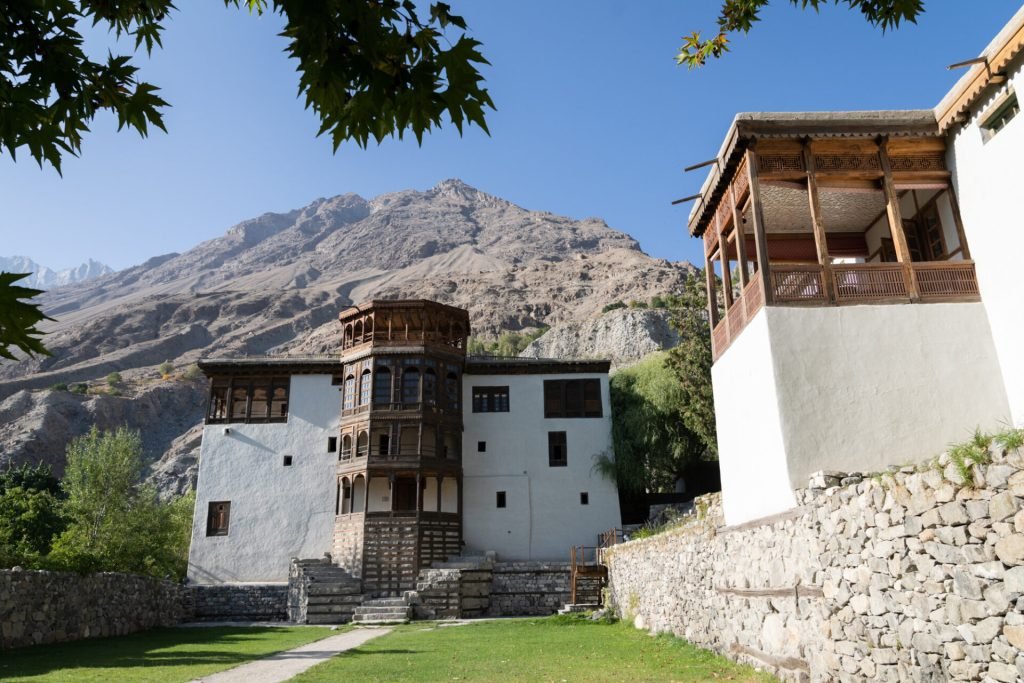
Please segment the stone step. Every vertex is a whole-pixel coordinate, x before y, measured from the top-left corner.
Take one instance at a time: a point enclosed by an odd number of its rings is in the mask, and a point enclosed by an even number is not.
[[[359,584],[328,584],[310,584],[307,588],[307,595],[335,595],[362,594],[361,587]]]
[[[368,609],[364,607],[357,607],[353,612],[358,615],[388,617],[407,617],[412,608],[406,606],[401,607],[378,607]]]
[[[598,610],[601,606],[597,603],[591,603],[586,603],[567,604],[557,612],[560,614],[567,614]]]
[[[341,624],[348,623],[352,620],[350,615],[346,614],[308,614],[307,617],[306,623],[311,625],[318,624]]]
[[[368,599],[363,602],[363,605],[367,607],[389,607],[408,606],[405,598],[398,597],[396,598],[378,598]]]
[[[355,595],[341,595],[315,596],[308,596],[307,601],[307,605],[344,605],[357,606],[362,604],[362,596],[357,594]]]
[[[357,623],[363,625],[382,625],[401,624],[409,622],[409,618],[399,619],[379,618],[371,617],[364,615],[355,615],[352,620],[352,623]]]
[[[333,605],[319,604],[317,605],[311,605],[307,606],[307,614],[352,614],[355,610],[353,606],[349,605]]]

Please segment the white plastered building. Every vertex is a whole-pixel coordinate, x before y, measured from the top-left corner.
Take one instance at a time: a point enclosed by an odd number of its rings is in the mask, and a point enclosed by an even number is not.
[[[1024,125],[1015,91],[1024,63],[1024,12],[1022,8],[935,110],[738,114],[690,216],[690,233],[704,240],[713,347],[712,373],[726,523],[738,524],[785,511],[796,504],[794,493],[816,470],[879,471],[891,466],[924,461],[979,430],[991,432],[1024,423],[1024,319],[1018,257],[1024,247],[1019,195],[1024,184],[1016,162],[1024,155]]]
[[[495,553],[500,560],[567,560],[572,545],[596,546],[598,535],[621,524],[615,484],[595,472],[595,457],[612,454],[608,362],[465,357],[468,317],[463,310],[426,301],[374,301],[342,312],[339,357],[208,359],[199,364],[210,379],[211,393],[201,449],[188,577],[197,584],[287,582],[291,558],[318,558],[330,552],[335,563],[362,580],[366,593],[394,593],[412,588],[420,569],[461,554]]]

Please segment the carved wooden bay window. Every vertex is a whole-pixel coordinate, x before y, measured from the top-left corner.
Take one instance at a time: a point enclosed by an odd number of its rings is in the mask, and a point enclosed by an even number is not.
[[[273,377],[259,376],[255,377],[215,377],[211,381],[206,423],[221,423],[244,422],[250,423],[271,422],[287,422],[288,412],[290,378],[286,376]]]
[[[544,380],[544,406],[545,418],[591,418],[603,416],[600,379],[586,379]]]

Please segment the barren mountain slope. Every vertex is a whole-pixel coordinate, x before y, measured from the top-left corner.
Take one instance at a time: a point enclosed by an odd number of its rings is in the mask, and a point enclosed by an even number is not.
[[[427,191],[402,191],[367,200],[352,194],[317,200],[302,209],[250,219],[182,254],[162,255],[137,266],[74,286],[53,290],[40,297],[47,313],[58,320],[49,325],[46,343],[54,356],[0,365],[0,396],[3,424],[0,434],[0,462],[42,459],[55,463],[62,461],[62,440],[43,435],[52,413],[71,410],[71,398],[47,398],[46,388],[57,383],[90,382],[94,393],[104,391],[101,380],[113,370],[122,374],[124,395],[143,397],[157,376],[155,366],[170,360],[179,372],[203,356],[278,353],[330,353],[336,351],[336,314],[345,306],[372,298],[429,298],[469,308],[475,335],[494,336],[501,332],[584,320],[597,315],[605,304],[618,300],[644,299],[678,290],[693,266],[649,258],[632,238],[593,218],[581,221],[525,209],[451,179]],[[200,419],[202,398],[190,382],[165,382],[189,404],[187,424],[152,442],[151,459],[167,455],[160,467],[169,481],[189,468],[174,459],[194,452],[194,442],[184,433]],[[124,410],[124,420],[143,431],[151,427],[142,414]],[[63,440],[84,431],[86,422],[75,417]],[[180,491],[180,481],[166,485]]]

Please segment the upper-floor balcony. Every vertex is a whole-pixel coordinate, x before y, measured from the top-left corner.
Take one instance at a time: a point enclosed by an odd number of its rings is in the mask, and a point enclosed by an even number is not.
[[[915,132],[905,137],[867,136],[839,137],[842,131],[823,137],[781,135],[764,139],[734,134],[691,215],[690,232],[703,237],[714,360],[718,359],[763,306],[831,306],[861,304],[912,304],[980,300],[977,279],[946,164],[944,140]]]

